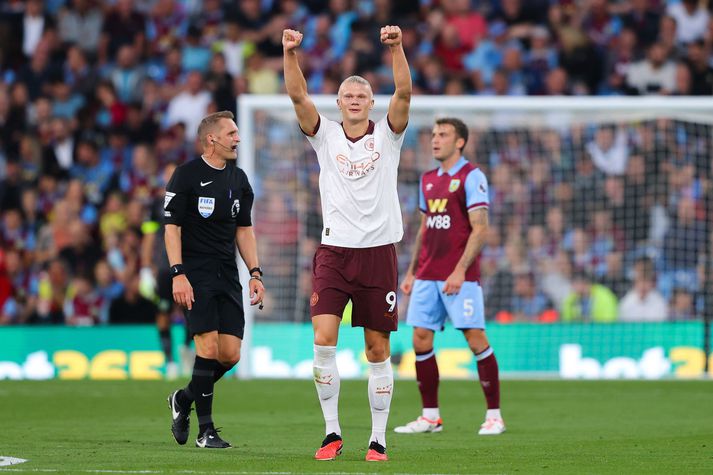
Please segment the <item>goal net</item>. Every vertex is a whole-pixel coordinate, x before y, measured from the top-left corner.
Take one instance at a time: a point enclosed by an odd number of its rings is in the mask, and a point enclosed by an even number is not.
[[[407,268],[420,217],[418,209],[419,175],[437,165],[430,152],[431,130],[436,117],[460,117],[471,129],[464,155],[484,171],[490,183],[490,227],[481,261],[487,328],[504,376],[621,377],[652,378],[676,376],[702,376],[705,367],[704,322],[709,296],[711,233],[711,159],[713,107],[712,99],[672,98],[486,98],[470,97],[414,97],[400,161],[398,185],[404,223],[404,239],[397,246],[401,276]],[[312,259],[322,231],[317,159],[299,128],[289,99],[284,96],[241,96],[239,103],[240,148],[239,165],[245,169],[257,194],[252,214],[267,291],[264,310],[249,309],[242,376],[275,377],[311,377],[312,340],[309,311]],[[449,327],[435,339],[440,364],[445,377],[471,377],[476,374],[474,362],[459,331]],[[349,378],[364,375],[363,338],[361,330],[348,328],[348,308],[339,342],[340,368]],[[399,376],[413,377],[411,331],[404,323],[392,338],[392,353]],[[339,120],[334,96],[314,96],[315,104],[323,115]],[[376,96],[373,119],[385,115],[390,97]],[[405,319],[409,298],[400,294],[398,299],[401,321]]]

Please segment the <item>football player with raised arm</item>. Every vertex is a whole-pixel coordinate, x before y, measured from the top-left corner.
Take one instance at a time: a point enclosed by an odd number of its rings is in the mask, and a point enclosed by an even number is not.
[[[387,114],[376,122],[368,118],[375,102],[369,81],[359,76],[348,77],[341,83],[336,104],[341,113],[341,122],[330,120],[319,113],[308,94],[306,82],[298,61],[298,49],[303,37],[299,31],[287,30],[283,31],[284,73],[286,88],[294,106],[299,125],[316,153],[320,168],[319,184],[323,216],[322,238],[313,260],[311,311],[314,334],[314,379],[326,426],[326,436],[315,455],[317,460],[331,460],[341,453],[343,445],[342,433],[338,418],[338,404],[340,381],[336,363],[336,348],[342,313],[349,299],[353,302],[352,326],[364,327],[365,351],[369,366],[368,397],[371,409],[372,427],[366,461],[387,461],[385,435],[393,388],[393,375],[390,357],[390,332],[397,330],[398,318],[396,295],[398,284],[395,243],[401,241],[403,229],[397,186],[397,173],[401,149],[408,120],[412,89],[410,72],[402,45],[402,32],[398,26],[384,26],[380,32],[380,40],[391,52],[395,91],[390,100]]]

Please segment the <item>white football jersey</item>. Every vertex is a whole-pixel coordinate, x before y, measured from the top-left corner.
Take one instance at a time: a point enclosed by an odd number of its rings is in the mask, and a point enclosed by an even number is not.
[[[397,188],[397,172],[404,133],[396,134],[390,128],[386,116],[375,124],[371,121],[366,135],[353,142],[348,139],[340,123],[328,119],[320,114],[320,122],[316,135],[307,138],[316,152],[320,167],[319,183],[323,216],[322,243],[341,247],[358,248],[372,247],[399,242],[404,234]]]

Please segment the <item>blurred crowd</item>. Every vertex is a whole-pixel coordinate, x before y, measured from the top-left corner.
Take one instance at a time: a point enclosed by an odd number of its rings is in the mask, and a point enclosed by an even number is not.
[[[713,252],[713,170],[709,154],[713,143],[713,125],[663,118],[613,122],[615,115],[604,123],[581,117],[564,127],[549,127],[536,115],[526,127],[472,127],[464,155],[478,165],[489,179],[491,225],[480,261],[487,319],[502,322],[553,322],[674,321],[701,319],[706,299],[711,297],[709,282]],[[319,181],[315,157],[294,125],[276,114],[257,115],[256,154],[261,197],[256,204],[257,228],[262,261],[271,273],[267,311],[277,319],[308,319],[312,256],[322,233],[319,197],[314,192]],[[419,115],[407,129],[399,169],[399,191],[405,227],[404,240],[398,245],[400,272],[406,271],[419,223],[418,190],[420,173],[437,165],[430,152],[431,123]],[[401,295],[402,309],[409,300]]]
[[[376,94],[392,92],[390,57],[378,41],[379,26],[400,24],[417,95],[534,95],[631,94],[710,95],[713,90],[713,23],[708,2],[639,0],[232,0],[3,0],[0,6],[0,323],[48,323],[87,324],[152,321],[158,309],[142,278],[164,265],[158,233],[165,184],[174,167],[196,156],[195,134],[199,120],[208,112],[235,109],[240,94],[283,93],[281,33],[287,27],[305,32],[301,60],[311,93],[335,93],[343,77],[359,73],[370,81]],[[595,315],[641,317],[645,303],[658,302],[657,318],[694,318],[700,314],[709,246],[710,128],[699,124],[663,120],[557,130],[473,131],[467,156],[478,161],[492,182],[492,227],[483,261],[488,317],[502,321],[602,320]],[[277,320],[304,320],[312,250],[321,230],[315,163],[294,123],[281,123],[265,116],[259,129],[256,221],[273,301],[265,316]],[[430,166],[429,125],[409,128],[399,179],[408,234],[401,248],[402,264],[407,263],[413,237],[419,172]],[[625,306],[630,289],[639,299]]]

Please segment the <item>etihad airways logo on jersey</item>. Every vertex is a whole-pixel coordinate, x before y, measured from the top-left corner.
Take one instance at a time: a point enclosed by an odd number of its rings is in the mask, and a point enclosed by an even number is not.
[[[341,175],[353,179],[360,178],[368,174],[375,169],[375,163],[379,160],[380,156],[379,152],[373,152],[371,156],[355,162],[350,161],[349,158],[341,154],[337,155],[336,158],[338,169]]]
[[[428,206],[430,213],[442,213],[445,211],[448,199],[442,199],[428,199]]]

